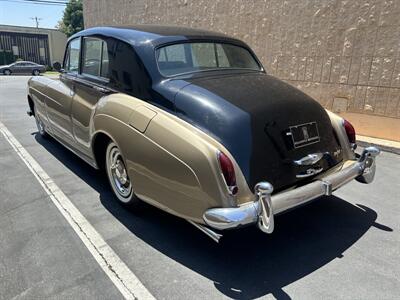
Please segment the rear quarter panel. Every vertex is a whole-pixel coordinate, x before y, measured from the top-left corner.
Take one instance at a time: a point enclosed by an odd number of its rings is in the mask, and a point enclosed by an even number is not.
[[[101,99],[95,112],[93,124],[95,134],[102,131],[115,141],[123,153],[128,169],[129,175],[132,180],[135,193],[143,200],[178,216],[198,222],[203,223],[202,216],[205,210],[212,207],[225,207],[234,206],[239,202],[238,197],[243,202],[252,200],[252,194],[249,190],[242,174],[234,162],[240,191],[236,198],[230,196],[224,183],[222,175],[219,170],[216,153],[220,150],[230,155],[224,147],[204,133],[178,118],[141,100],[122,94],[114,94]],[[148,114],[149,120],[147,126],[143,127],[143,118],[138,116],[143,111],[142,106],[149,108],[155,114]],[[135,120],[139,120],[140,126],[136,125]]]
[[[355,159],[355,155],[351,148],[350,144],[347,137],[343,124],[343,120],[344,119],[339,116],[328,110],[326,110],[327,113],[330,118],[332,126],[336,133],[340,143],[343,153],[343,161]]]

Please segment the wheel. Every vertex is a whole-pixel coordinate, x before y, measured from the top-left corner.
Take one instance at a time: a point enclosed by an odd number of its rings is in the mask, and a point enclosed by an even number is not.
[[[107,147],[106,152],[105,158],[106,162],[105,165],[107,176],[113,192],[116,197],[123,206],[132,207],[136,207],[140,201],[134,193],[133,190],[132,183],[129,177],[125,163],[122,155],[118,147],[114,142],[110,142]]]
[[[6,75],[11,75],[12,71],[11,73],[11,70],[7,69],[3,71],[3,74]]]
[[[35,76],[39,76],[40,74],[40,70],[34,69],[36,70],[33,70],[32,74]]]
[[[40,118],[37,112],[36,106],[34,106],[34,115],[38,131],[41,137],[46,138],[48,138],[48,134],[45,129],[45,125],[44,124]]]

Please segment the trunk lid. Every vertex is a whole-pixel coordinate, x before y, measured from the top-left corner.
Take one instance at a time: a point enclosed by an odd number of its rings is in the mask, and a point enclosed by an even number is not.
[[[313,172],[321,173],[342,161],[342,152],[337,138],[331,125],[330,119],[323,107],[317,102],[297,89],[271,76],[261,73],[250,73],[189,79],[189,84],[179,91],[175,99],[176,110],[178,115],[211,134],[225,146],[235,158],[242,170],[251,190],[258,181],[268,181],[274,185],[275,192],[296,184],[302,184],[314,177]],[[317,154],[323,157],[316,163],[311,165],[298,162],[310,154]]]

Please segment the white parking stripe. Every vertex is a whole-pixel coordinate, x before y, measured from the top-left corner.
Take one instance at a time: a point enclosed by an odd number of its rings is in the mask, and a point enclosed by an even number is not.
[[[48,175],[26,150],[22,146],[5,126],[1,121],[0,124],[0,131],[15,151],[33,174],[49,196],[51,200],[71,226],[100,266],[118,289],[126,299],[155,299],[134,274],[105,241],[101,236]]]

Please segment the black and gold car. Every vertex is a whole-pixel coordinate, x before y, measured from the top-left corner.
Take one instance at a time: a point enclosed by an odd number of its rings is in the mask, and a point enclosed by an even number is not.
[[[380,151],[373,147],[367,147],[360,156],[355,154],[355,132],[350,123],[325,109],[318,103],[297,89],[267,74],[252,50],[242,41],[217,33],[185,28],[154,26],[102,27],[84,30],[69,39],[63,63],[59,80],[42,77],[32,78],[29,82],[29,114],[34,115],[41,135],[53,137],[95,168],[104,169],[116,198],[124,205],[134,206],[144,201],[187,220],[217,241],[223,230],[253,224],[269,234],[274,230],[274,217],[280,213],[332,192],[353,179],[366,183],[372,182],[375,172],[375,157]]]

